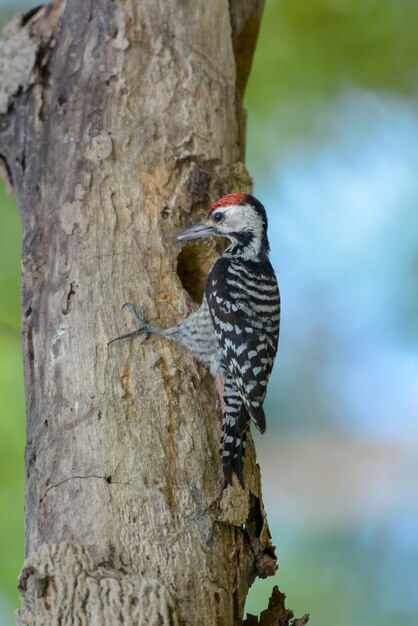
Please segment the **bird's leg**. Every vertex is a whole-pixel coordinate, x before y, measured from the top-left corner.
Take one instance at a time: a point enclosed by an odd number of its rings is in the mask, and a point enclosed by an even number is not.
[[[109,341],[108,344],[109,345],[114,342],[122,339],[134,336],[142,332],[144,333],[144,338],[147,339],[149,333],[153,333],[165,337],[169,339],[171,338],[169,331],[153,326],[145,322],[145,312],[143,307],[141,307],[139,316],[133,304],[129,303],[124,303],[121,309],[127,308],[131,313],[136,323],[136,327],[131,331],[118,336]]]

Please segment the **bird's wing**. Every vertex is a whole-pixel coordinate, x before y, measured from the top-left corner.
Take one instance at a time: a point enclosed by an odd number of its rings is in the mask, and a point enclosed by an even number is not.
[[[274,363],[278,342],[280,311],[280,301],[276,278],[269,263],[267,268],[272,270],[253,277],[251,272],[243,272],[240,280],[235,266],[230,267],[229,259],[220,258],[209,274],[206,290],[206,296],[217,339],[221,348],[225,363],[233,378],[247,411],[262,433],[265,429],[265,418],[262,406],[266,393],[268,380]]]

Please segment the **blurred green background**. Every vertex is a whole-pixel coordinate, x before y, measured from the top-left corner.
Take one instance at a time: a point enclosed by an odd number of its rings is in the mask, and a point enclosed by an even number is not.
[[[297,615],[310,612],[312,626],[415,626],[418,622],[418,442],[418,0],[268,0],[246,98],[248,113],[247,165],[255,181],[255,193],[268,207],[273,261],[281,283],[283,314],[281,344],[268,399],[268,436],[257,438],[258,458],[262,468],[266,506],[280,565],[276,580]],[[19,327],[20,224],[14,200],[1,189],[0,202],[0,435],[0,624],[13,624],[12,609],[17,606],[16,581],[23,555],[24,453],[24,409]],[[265,608],[274,580],[255,582],[246,606],[253,614]],[[0,7],[7,16],[32,4],[1,2]]]

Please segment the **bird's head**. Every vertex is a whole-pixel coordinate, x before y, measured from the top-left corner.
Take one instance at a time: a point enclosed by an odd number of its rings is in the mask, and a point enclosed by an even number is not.
[[[224,196],[212,205],[204,220],[187,228],[176,235],[176,240],[180,242],[189,241],[212,235],[227,237],[232,241],[232,245],[229,249],[232,253],[240,254],[249,258],[256,257],[262,252],[268,253],[269,247],[267,236],[267,219],[265,210],[262,204],[250,194],[240,193],[234,193]]]

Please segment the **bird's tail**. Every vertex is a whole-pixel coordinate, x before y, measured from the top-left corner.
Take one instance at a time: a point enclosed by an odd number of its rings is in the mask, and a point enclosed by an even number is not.
[[[247,436],[247,431],[251,419],[234,385],[225,381],[224,394],[223,430],[220,447],[224,476],[227,484],[232,484],[232,475],[234,471],[240,483],[244,488],[243,469],[243,465]]]

